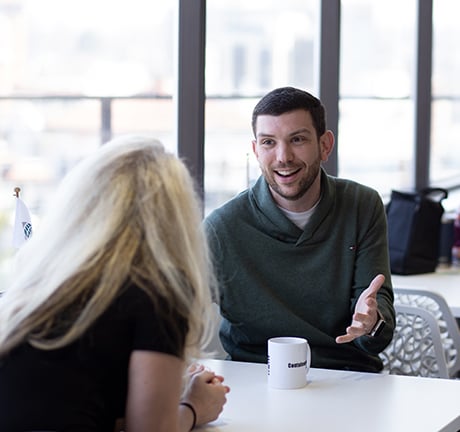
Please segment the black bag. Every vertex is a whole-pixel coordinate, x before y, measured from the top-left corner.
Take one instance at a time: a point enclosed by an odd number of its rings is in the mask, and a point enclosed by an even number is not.
[[[441,201],[448,196],[447,190],[440,188],[426,188],[416,193],[392,191],[390,201],[387,205],[386,209],[388,225],[388,235],[391,273],[405,275],[434,272],[438,264],[441,221],[444,210]]]

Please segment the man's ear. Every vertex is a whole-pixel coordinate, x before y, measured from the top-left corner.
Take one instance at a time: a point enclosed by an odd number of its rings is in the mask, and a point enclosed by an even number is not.
[[[257,159],[258,157],[257,146],[257,142],[256,140],[252,140],[252,148],[253,152],[256,157]]]
[[[334,145],[334,136],[332,131],[331,130],[327,130],[320,138],[320,143],[321,159],[324,163],[325,162],[327,161],[333,149]]]

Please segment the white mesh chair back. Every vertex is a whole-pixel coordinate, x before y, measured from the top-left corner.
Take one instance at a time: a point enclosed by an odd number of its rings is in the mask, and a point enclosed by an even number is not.
[[[432,314],[424,309],[412,306],[395,304],[396,318],[396,326],[393,339],[390,344],[380,355],[384,365],[384,371],[397,375],[404,375],[439,378],[449,378],[449,374],[444,355],[444,349],[442,345],[440,331],[436,320]]]
[[[457,322],[450,309],[445,299],[439,294],[429,291],[413,289],[394,288],[395,300],[395,304],[402,304],[416,306],[424,309],[428,311],[436,318],[440,330],[442,343],[444,348],[450,378],[459,377],[460,373],[460,331]]]

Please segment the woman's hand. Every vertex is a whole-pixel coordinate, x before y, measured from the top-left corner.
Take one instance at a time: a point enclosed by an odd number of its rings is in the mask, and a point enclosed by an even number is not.
[[[197,418],[196,425],[204,424],[217,419],[219,415],[222,411],[223,407],[226,402],[226,394],[230,391],[229,387],[223,384],[224,378],[218,375],[201,365],[193,364],[188,369],[188,378],[187,383],[182,400],[191,404],[195,409]]]

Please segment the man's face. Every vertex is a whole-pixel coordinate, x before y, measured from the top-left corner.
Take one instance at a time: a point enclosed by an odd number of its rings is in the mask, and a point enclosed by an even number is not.
[[[318,139],[310,113],[305,110],[300,109],[276,116],[268,115],[259,115],[256,121],[256,138],[253,142],[253,151],[259,163],[262,173],[270,187],[275,200],[278,204],[286,208],[282,203],[301,200],[318,177],[321,162],[326,160],[332,148],[332,144],[329,139],[328,132]]]

